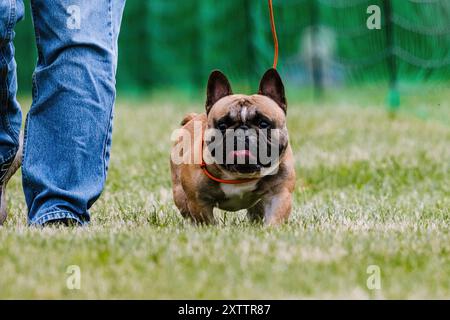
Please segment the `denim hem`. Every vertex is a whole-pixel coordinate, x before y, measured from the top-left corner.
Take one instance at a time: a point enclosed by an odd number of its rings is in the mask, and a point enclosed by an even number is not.
[[[53,220],[66,219],[72,219],[76,221],[82,226],[84,226],[88,224],[88,222],[79,218],[78,215],[68,211],[60,210],[55,210],[57,211],[53,211],[46,213],[37,219],[36,219],[29,221],[29,225],[38,225],[36,226],[42,225],[48,222]]]

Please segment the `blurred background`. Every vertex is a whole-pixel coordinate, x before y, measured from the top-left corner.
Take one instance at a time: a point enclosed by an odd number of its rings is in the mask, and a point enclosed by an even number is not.
[[[20,175],[16,175],[8,186],[9,217],[0,233],[0,298],[35,299],[299,299],[450,299],[450,0],[273,0],[280,50],[278,65],[287,92],[289,138],[294,154],[297,176],[292,215],[289,224],[275,229],[246,224],[245,212],[233,213],[217,212],[218,226],[211,228],[192,228],[186,224],[173,203],[169,159],[172,130],[177,129],[184,113],[204,111],[206,81],[212,69],[222,69],[231,80],[234,92],[255,94],[261,75],[273,62],[273,46],[267,0],[128,0],[122,25],[118,75],[118,96],[108,177],[104,192],[92,209],[92,226],[79,230],[56,228],[27,228],[27,216]],[[28,0],[25,20],[18,24],[15,42],[21,104],[25,114],[30,105],[31,81],[37,55]],[[82,290],[68,290],[65,269],[75,265],[82,269]],[[377,4],[381,13],[381,29],[367,29],[368,8]],[[379,266],[381,271],[381,290],[370,288],[370,268]]]
[[[398,108],[402,95],[417,94],[417,88],[440,88],[446,90],[450,76],[450,0],[273,0],[280,47],[280,55],[278,68],[289,87],[291,96],[319,98],[342,88],[371,88],[379,95],[387,98],[386,103],[392,109]],[[220,69],[226,73],[236,90],[255,92],[260,77],[266,69],[272,65],[273,48],[267,0],[230,0],[224,1],[202,0],[128,0],[120,40],[120,60],[117,80],[119,93],[129,96],[139,96],[175,90],[193,97],[203,90],[209,73],[213,69]],[[26,20],[18,24],[15,43],[21,94],[30,92],[32,74],[36,59],[30,10],[26,10]],[[366,9],[371,5],[378,5],[381,10],[381,30],[368,30],[366,23],[369,16]]]

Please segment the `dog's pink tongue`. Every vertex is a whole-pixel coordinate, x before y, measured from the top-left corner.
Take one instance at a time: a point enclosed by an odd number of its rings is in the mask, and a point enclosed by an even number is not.
[[[251,150],[235,150],[230,152],[230,155],[237,158],[254,158],[253,154],[249,151]]]

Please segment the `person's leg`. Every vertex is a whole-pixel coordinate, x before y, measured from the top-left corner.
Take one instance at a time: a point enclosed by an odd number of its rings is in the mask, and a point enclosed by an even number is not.
[[[11,165],[18,150],[19,142],[19,135],[21,123],[21,114],[20,107],[16,99],[17,86],[16,67],[16,63],[14,59],[14,48],[13,44],[14,32],[14,28],[17,22],[24,17],[24,8],[22,0],[12,0],[6,1],[2,0],[0,3],[0,118],[0,195],[1,199],[0,210],[0,225],[6,217],[6,205],[4,196],[6,183],[11,174]]]
[[[115,97],[115,77],[117,62],[117,41],[125,0],[31,0],[32,11],[38,50],[38,62],[33,78],[33,103],[26,120],[23,163],[22,167],[24,192],[29,211],[29,223],[39,225],[55,220],[73,219],[83,224],[90,220],[89,209],[99,196],[104,186],[108,165],[111,140],[113,109]]]

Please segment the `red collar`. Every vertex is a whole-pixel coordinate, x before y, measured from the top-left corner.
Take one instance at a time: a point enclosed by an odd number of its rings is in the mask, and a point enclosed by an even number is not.
[[[202,160],[202,162],[200,166],[204,174],[213,181],[225,184],[241,184],[251,182],[258,180],[258,178],[251,178],[243,179],[229,180],[218,178],[216,177],[208,171],[206,167],[206,163]]]

